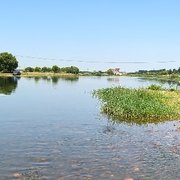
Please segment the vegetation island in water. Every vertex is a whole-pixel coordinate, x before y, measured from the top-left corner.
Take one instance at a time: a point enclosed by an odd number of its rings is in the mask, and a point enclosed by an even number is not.
[[[161,89],[161,87],[157,85],[152,84],[152,85],[145,89],[135,89],[125,88],[120,86],[96,90],[93,91],[93,96],[98,98],[101,102],[101,108],[102,112],[106,113],[110,118],[115,119],[119,121],[123,121],[135,123],[140,124],[152,123],[156,123],[163,122],[169,120],[180,120],[180,91],[173,89]]]

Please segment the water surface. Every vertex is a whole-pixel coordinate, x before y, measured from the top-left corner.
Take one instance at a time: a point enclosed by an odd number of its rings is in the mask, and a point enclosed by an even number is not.
[[[110,120],[104,115],[100,113],[99,103],[97,99],[91,97],[91,91],[95,89],[103,88],[120,85],[128,87],[145,87],[155,82],[135,78],[123,77],[78,77],[74,78],[66,77],[45,77],[41,78],[37,77],[21,78],[19,79],[15,78],[0,78],[0,147],[0,179],[42,179],[62,180],[81,179],[108,179],[123,180],[127,178],[140,179],[179,179],[180,163],[180,159],[179,155],[180,149],[180,139],[179,132],[177,128],[180,124],[178,121],[166,122],[159,124],[140,125],[123,123],[119,123]]]

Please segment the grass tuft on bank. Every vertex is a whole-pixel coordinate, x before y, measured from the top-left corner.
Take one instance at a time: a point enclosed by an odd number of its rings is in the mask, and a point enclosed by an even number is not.
[[[160,90],[156,87],[156,90],[152,90],[151,88],[143,89],[134,89],[126,88],[119,86],[118,87],[114,87],[96,90],[93,91],[93,96],[97,98],[101,101],[102,105],[101,108],[102,112],[106,113],[112,117],[116,117],[120,119],[140,119],[144,121],[147,121],[152,120],[156,122],[168,120],[171,120],[180,119],[180,91],[167,91],[169,90],[164,91]]]

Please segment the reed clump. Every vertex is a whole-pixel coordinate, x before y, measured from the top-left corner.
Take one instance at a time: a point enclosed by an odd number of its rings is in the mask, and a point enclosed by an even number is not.
[[[144,119],[142,120],[154,119],[155,121],[180,119],[180,91],[171,91],[165,90],[167,91],[162,91],[161,89],[155,88],[157,90],[152,90],[152,88],[140,89],[142,88],[136,89],[126,88],[119,86],[118,87],[114,87],[96,90],[93,91],[93,96],[101,100],[102,105],[101,108],[102,112],[106,113],[111,116],[120,118],[121,119]]]

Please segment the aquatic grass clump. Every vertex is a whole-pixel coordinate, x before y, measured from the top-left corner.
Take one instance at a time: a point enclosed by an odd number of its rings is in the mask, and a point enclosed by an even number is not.
[[[93,92],[93,96],[98,98],[101,100],[102,104],[101,108],[103,112],[108,113],[106,114],[122,118],[137,119],[153,119],[164,120],[179,119],[180,117],[180,101],[177,101],[177,97],[175,98],[172,96],[166,94],[161,91],[155,90],[157,91],[146,89],[135,89],[125,88],[120,86],[118,87],[113,87],[104,89],[94,90]]]
[[[155,90],[162,90],[162,87],[160,85],[152,84],[146,89]]]

